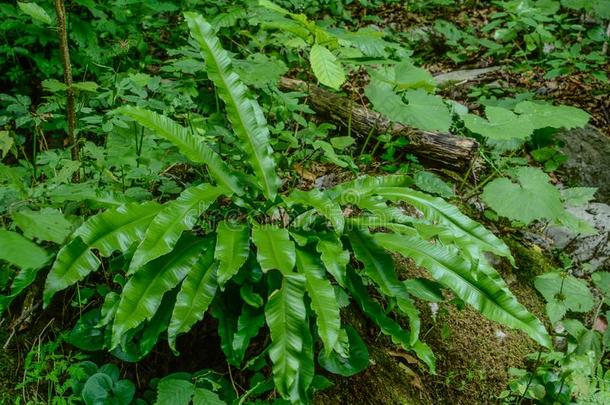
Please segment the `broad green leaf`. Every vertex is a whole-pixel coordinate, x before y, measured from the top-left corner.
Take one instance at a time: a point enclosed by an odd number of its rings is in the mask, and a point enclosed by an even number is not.
[[[17,4],[22,12],[23,12],[35,20],[43,23],[47,25],[52,25],[52,19],[48,14],[42,7],[37,4],[33,2],[17,2]]]
[[[194,324],[203,319],[204,315],[216,294],[217,288],[217,265],[214,260],[214,240],[210,237],[202,247],[205,251],[198,259],[185,277],[177,297],[168,329],[168,341],[170,348],[175,351],[175,342],[178,335],[188,332]]]
[[[500,256],[507,257],[514,265],[514,260],[509,249],[503,241],[498,238],[480,224],[461,213],[458,208],[446,202],[440,198],[432,197],[428,195],[408,188],[400,187],[381,187],[375,190],[375,193],[393,202],[404,202],[409,204],[421,211],[426,219],[432,222],[441,224],[450,231],[461,246],[469,245],[481,250],[491,252]]]
[[[302,249],[297,249],[296,254],[296,265],[299,272],[305,276],[305,286],[307,293],[311,300],[311,307],[316,315],[316,323],[318,327],[318,334],[324,345],[325,351],[327,354],[334,350],[338,343],[339,333],[341,326],[340,312],[334,288],[325,276],[325,273],[318,259],[311,253]]]
[[[593,308],[594,302],[594,298],[586,282],[570,275],[553,272],[549,272],[537,277],[534,283],[535,287],[543,296],[547,302],[547,308],[551,309],[548,314],[552,323],[555,323],[561,319],[566,311],[583,312],[588,312]]]
[[[241,224],[225,221],[221,221],[217,227],[217,238],[214,257],[218,262],[218,285],[222,289],[227,282],[236,274],[246,261],[249,255],[250,249],[249,235],[250,231],[247,224]]]
[[[192,36],[200,46],[200,50],[206,64],[208,77],[215,85],[218,95],[225,105],[228,119],[242,146],[248,155],[248,160],[253,169],[266,197],[274,200],[281,182],[275,171],[275,162],[273,158],[273,152],[269,140],[269,132],[264,115],[257,101],[247,96],[247,89],[238,76],[232,69],[230,56],[222,47],[211,26],[206,22],[202,16],[192,12],[188,12],[184,14]]]
[[[14,139],[10,136],[9,131],[0,131],[0,151],[1,153],[0,158],[3,159],[12,148],[14,144]]]
[[[398,90],[415,89],[422,88],[427,91],[431,91],[436,87],[436,83],[432,75],[425,69],[416,66],[409,60],[403,60],[394,67],[394,83],[397,89]]]
[[[414,345],[418,340],[420,329],[420,323],[419,312],[412,301],[406,289],[405,285],[398,280],[394,264],[394,260],[371,236],[367,231],[355,229],[348,234],[355,256],[357,260],[363,263],[365,273],[377,286],[382,293],[386,296],[395,298],[400,312],[404,314],[409,318],[410,334],[410,346]]]
[[[192,399],[194,405],[226,405],[226,402],[221,400],[218,395],[214,392],[207,389],[201,388],[195,388]]]
[[[295,190],[289,196],[283,199],[290,204],[300,204],[307,207],[311,207],[329,220],[338,234],[342,234],[344,227],[344,217],[340,206],[323,192],[317,189],[313,189],[309,191]]]
[[[439,244],[435,244],[413,237],[394,234],[383,234],[379,233],[374,235],[374,239],[384,248],[412,259],[415,263],[428,269],[434,279],[447,288],[451,289],[459,298],[471,305],[489,319],[523,331],[540,344],[546,347],[551,347],[551,340],[542,323],[531,314],[519,303],[499,276],[490,276],[490,270],[480,271],[454,251]]]
[[[90,81],[86,81],[84,82],[78,82],[73,84],[72,87],[75,89],[82,91],[94,92],[98,89],[99,85],[97,83]]]
[[[485,109],[487,119],[472,114],[468,114],[463,117],[465,126],[471,131],[491,139],[500,140],[507,140],[515,138],[526,139],[530,137],[535,128],[531,121],[528,117],[520,116],[503,107],[487,106]]]
[[[428,94],[422,89],[406,91],[404,94],[407,103],[404,102],[401,96],[395,93],[389,84],[373,79],[365,89],[365,94],[372,104],[375,110],[384,115],[389,119],[403,124],[425,130],[434,131],[448,132],[451,122],[451,112],[440,97]]]
[[[294,243],[290,238],[288,230],[272,225],[255,225],[252,230],[252,239],[257,249],[257,259],[263,271],[267,271],[276,269],[287,275],[291,273],[294,267],[296,258],[295,247]]]
[[[43,249],[21,235],[15,232],[0,229],[0,260],[5,261],[22,269],[38,269],[44,266],[50,260],[50,255]]]
[[[178,242],[174,250],[170,253],[149,263],[131,277],[123,289],[121,300],[117,309],[112,332],[112,348],[117,347],[125,333],[135,328],[143,322],[152,318],[155,314],[161,303],[164,294],[174,288],[194,269],[205,250],[207,242],[186,233]]]
[[[344,70],[341,64],[333,53],[323,45],[315,44],[311,47],[309,61],[314,74],[320,83],[336,90],[340,89],[341,85],[345,82],[346,78]]]
[[[597,191],[597,187],[573,187],[560,190],[562,200],[566,205],[573,206],[581,206],[586,204],[595,198],[595,194]]]
[[[556,128],[562,128],[571,129],[584,127],[590,119],[590,115],[584,111],[578,108],[569,106],[554,106],[550,104],[528,101],[523,101],[516,105],[514,111],[520,115],[519,119],[528,119],[534,129],[538,129],[547,127]]]
[[[610,305],[610,272],[596,271],[591,277],[596,287],[600,290],[603,295],[607,305]]]
[[[199,185],[190,187],[183,191],[177,199],[165,204],[164,208],[155,216],[146,231],[144,238],[137,248],[131,261],[128,274],[132,274],[147,263],[171,251],[184,231],[192,229],[197,220],[208,207],[222,195],[229,193],[223,187],[215,187],[205,184]]]
[[[170,376],[159,381],[157,388],[157,397],[155,405],[189,405],[195,389],[195,386],[189,381],[183,379],[173,378]]]
[[[225,163],[219,155],[208,146],[204,139],[195,135],[188,130],[169,118],[152,111],[143,108],[130,106],[126,106],[118,109],[117,111],[126,116],[134,120],[139,124],[149,129],[159,136],[173,143],[187,158],[196,163],[205,164],[216,182],[237,194],[242,195],[244,191],[237,178],[233,173],[232,169]]]
[[[427,193],[436,194],[443,198],[447,198],[454,197],[455,195],[451,186],[449,185],[438,176],[433,173],[426,171],[420,171],[414,176],[415,184],[419,189]]]
[[[322,236],[316,246],[316,250],[320,253],[320,257],[326,269],[335,279],[341,286],[345,286],[345,275],[346,267],[350,259],[349,251],[345,250],[341,241],[336,235]]]
[[[499,178],[486,185],[481,197],[486,204],[501,216],[528,224],[533,221],[543,219],[556,220],[562,217],[564,210],[559,190],[549,183],[550,178],[542,170],[531,167],[519,167],[514,170],[515,181],[505,178]]]
[[[12,218],[14,222],[23,232],[25,236],[31,239],[36,239],[42,241],[50,241],[59,244],[64,242],[71,232],[72,225],[58,209],[54,209],[49,207],[46,207],[38,211],[33,211],[28,209],[17,211],[12,214]]]
[[[256,53],[243,60],[234,60],[234,68],[236,72],[245,84],[260,88],[264,88],[271,84],[277,84],[282,76],[289,70],[282,60],[260,53]]]
[[[298,389],[301,383],[300,368],[311,361],[305,354],[307,342],[304,341],[304,336],[309,334],[309,330],[306,317],[306,310],[304,302],[305,282],[304,275],[295,275],[284,276],[281,288],[272,293],[265,308],[265,314],[271,335],[271,343],[269,354],[273,365],[272,370],[276,388],[284,398],[290,398],[293,392]]]
[[[96,215],[90,218],[73,233],[73,239],[60,250],[51,270],[47,276],[44,293],[44,305],[47,306],[55,293],[81,280],[99,267],[100,261],[94,253],[93,249],[97,250],[101,256],[108,257],[117,250],[124,252],[136,242],[141,241],[149,224],[153,218],[160,210],[161,206],[153,201],[144,203],[129,203]]]
[[[405,330],[396,322],[387,316],[380,304],[370,297],[361,279],[354,270],[348,269],[346,281],[348,290],[350,291],[352,297],[365,314],[378,326],[383,334],[389,336],[394,344],[400,345],[404,349],[408,351],[413,350],[416,354],[429,368],[431,373],[435,374],[435,360],[434,355],[424,342],[417,341],[416,346],[411,345],[412,338],[409,333]]]

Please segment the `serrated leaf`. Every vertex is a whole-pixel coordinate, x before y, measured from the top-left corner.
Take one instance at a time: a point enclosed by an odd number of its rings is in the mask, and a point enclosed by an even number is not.
[[[144,203],[130,203],[101,213],[90,218],[73,233],[73,239],[60,250],[46,280],[44,294],[44,304],[46,308],[55,293],[81,280],[99,267],[100,261],[94,253],[93,249],[97,250],[101,256],[108,257],[117,250],[124,252],[136,242],[142,239],[149,224],[153,218],[160,210],[161,206],[153,201]]]
[[[271,335],[271,345],[269,351],[269,355],[273,364],[272,370],[276,388],[283,398],[290,398],[295,390],[300,391],[308,387],[298,387],[301,383],[300,374],[300,368],[310,361],[304,354],[306,343],[303,337],[310,332],[306,320],[306,311],[304,302],[305,282],[305,276],[296,274],[284,276],[281,288],[271,294],[265,308],[265,314]]]
[[[537,290],[542,294],[546,301],[554,307],[548,315],[552,323],[557,323],[566,311],[583,312],[589,312],[593,307],[594,303],[594,299],[587,283],[583,280],[578,279],[573,276],[565,274],[565,275],[555,272],[549,272],[537,277],[534,283]]]
[[[413,237],[394,234],[379,234],[374,234],[374,239],[384,248],[412,259],[418,265],[428,269],[433,278],[447,288],[451,289],[459,298],[471,305],[489,319],[523,331],[540,344],[546,347],[551,347],[551,340],[542,323],[521,305],[498,275],[491,269],[479,270],[455,252],[439,244],[435,244]]]
[[[533,221],[543,219],[556,220],[562,217],[564,210],[560,193],[553,185],[549,183],[550,178],[541,170],[531,167],[519,167],[514,170],[515,182],[505,178],[495,179],[486,186],[481,196],[484,202],[498,214],[507,218],[528,224]]]
[[[170,348],[175,351],[175,342],[178,335],[188,332],[194,324],[203,319],[204,315],[216,294],[217,288],[217,265],[214,260],[214,240],[210,237],[202,247],[205,252],[201,254],[186,276],[178,293],[168,329],[168,341]]]
[[[210,205],[222,195],[230,194],[223,187],[213,187],[207,184],[202,184],[190,187],[183,191],[177,199],[165,204],[164,208],[155,216],[145,233],[144,238],[137,248],[131,261],[128,274],[132,274],[145,264],[171,251],[184,231],[192,229],[200,215],[207,210]]]
[[[143,108],[130,106],[126,106],[117,109],[118,112],[134,120],[139,124],[149,129],[159,136],[173,143],[187,158],[196,163],[205,164],[216,182],[237,194],[242,195],[244,191],[233,171],[222,159],[221,157],[208,146],[204,139],[193,134],[188,130],[169,118],[152,111]]]
[[[170,377],[162,379],[158,384],[157,389],[157,397],[155,405],[189,405],[195,389],[195,386],[189,381]]]
[[[43,23],[47,25],[52,25],[52,19],[48,14],[42,7],[37,4],[33,2],[17,2],[17,4],[22,12],[23,12],[35,20]]]
[[[610,272],[596,271],[591,277],[595,285],[602,293],[607,304],[610,305]]]
[[[334,289],[326,277],[320,262],[314,255],[307,251],[302,249],[297,249],[296,254],[296,265],[299,272],[305,276],[305,286],[307,293],[311,300],[311,306],[316,315],[316,323],[318,327],[318,334],[324,345],[325,351],[327,354],[334,350],[338,343],[339,333],[341,326],[340,311]]]
[[[317,189],[313,189],[309,191],[295,190],[288,196],[283,199],[290,204],[300,204],[307,207],[312,207],[319,213],[328,219],[337,233],[342,235],[345,223],[344,217],[340,206],[323,192]]]
[[[36,239],[42,241],[50,241],[59,244],[63,243],[71,232],[72,224],[66,220],[63,214],[57,209],[46,207],[38,211],[34,211],[27,209],[14,212],[11,216],[14,222],[23,232],[25,236],[31,239]]]
[[[66,91],[68,87],[67,86],[66,84],[55,79],[47,79],[42,81],[42,85],[44,89],[48,91],[53,93],[62,91]]]
[[[246,261],[249,255],[250,249],[249,235],[250,231],[247,224],[239,224],[226,221],[221,221],[217,227],[217,238],[214,257],[218,262],[218,284],[221,288],[236,274]]]
[[[286,275],[291,273],[295,265],[296,256],[294,243],[290,238],[289,233],[287,229],[271,225],[255,225],[252,230],[252,240],[257,248],[257,259],[263,271],[268,271],[273,269],[277,269]]]
[[[314,74],[320,83],[336,90],[340,89],[341,85],[344,83],[346,79],[344,70],[334,54],[326,47],[315,43],[311,48],[309,58],[311,67]]]
[[[179,241],[172,252],[149,263],[131,277],[123,289],[120,302],[116,313],[112,333],[112,349],[116,348],[124,334],[154,316],[161,303],[164,294],[177,286],[196,265],[201,256],[204,252],[207,241],[186,233]]]
[[[184,14],[192,36],[200,46],[200,50],[206,64],[208,77],[214,84],[220,98],[225,104],[228,120],[240,141],[240,146],[244,148],[248,156],[248,161],[252,167],[265,196],[270,199],[274,199],[281,182],[275,171],[275,162],[273,158],[273,151],[269,141],[269,132],[264,115],[257,101],[247,96],[247,88],[241,81],[238,75],[233,71],[229,54],[223,49],[210,24],[206,22],[202,16],[192,12],[188,12]]]
[[[195,388],[192,399],[193,405],[226,405],[226,402],[221,400],[218,395],[214,392],[207,389],[201,388]]]
[[[535,129],[529,117],[520,116],[505,108],[493,106],[486,106],[485,111],[487,119],[472,114],[468,114],[463,117],[465,126],[471,131],[491,139],[500,140],[507,140],[515,138],[521,139],[525,139],[529,138]]]
[[[519,119],[528,119],[534,129],[539,129],[547,127],[556,128],[562,128],[571,129],[584,127],[590,119],[590,115],[584,111],[578,108],[569,106],[554,106],[550,104],[528,101],[523,101],[516,105],[514,111],[520,115]]]
[[[85,81],[87,82],[78,82],[73,84],[72,87],[77,90],[90,92],[94,92],[98,89],[99,85],[97,83],[89,81]]]

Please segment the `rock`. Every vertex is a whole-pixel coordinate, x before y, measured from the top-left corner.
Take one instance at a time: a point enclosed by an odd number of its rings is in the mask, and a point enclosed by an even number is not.
[[[568,160],[562,167],[561,171],[566,182],[570,185],[575,185],[593,187],[598,187],[598,192],[596,195],[598,201],[606,203],[610,203],[610,137],[592,126],[581,129],[575,129],[558,133],[557,139],[565,143],[562,152],[568,156]]]
[[[578,218],[587,221],[595,227],[598,233],[594,235],[582,236],[576,235],[562,228],[549,227],[545,233],[555,242],[555,247],[562,250],[569,256],[582,272],[592,272],[598,270],[610,270],[610,205],[602,203],[590,203],[583,206],[577,207],[569,207],[567,210]]]

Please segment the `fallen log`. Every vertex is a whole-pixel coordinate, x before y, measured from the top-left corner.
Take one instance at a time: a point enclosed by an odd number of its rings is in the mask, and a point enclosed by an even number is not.
[[[317,112],[327,117],[336,124],[346,127],[350,125],[353,132],[365,137],[372,133],[375,136],[387,133],[397,136],[406,137],[410,142],[405,149],[417,157],[423,163],[460,172],[467,170],[477,156],[478,144],[474,139],[460,137],[447,133],[434,133],[405,126],[401,124],[392,122],[383,115],[359,105],[346,98],[300,80],[282,77],[280,84],[280,89],[292,91],[303,91],[308,93],[308,104]]]

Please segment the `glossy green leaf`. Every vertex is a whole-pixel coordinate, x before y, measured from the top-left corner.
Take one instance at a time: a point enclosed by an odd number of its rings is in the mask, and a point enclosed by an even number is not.
[[[257,101],[247,96],[247,88],[241,81],[238,75],[233,71],[229,55],[222,47],[212,28],[201,15],[190,12],[184,14],[192,36],[197,42],[207,67],[206,71],[210,80],[214,83],[219,96],[225,104],[228,119],[233,129],[240,140],[240,144],[248,155],[248,160],[254,171],[265,196],[270,199],[274,199],[281,182],[275,171],[275,165],[269,140],[269,132],[264,115]]]
[[[263,271],[268,271],[274,269],[281,271],[285,275],[291,273],[294,267],[296,258],[295,247],[294,243],[290,238],[288,230],[272,225],[255,225],[252,230],[252,239],[257,249],[257,259]]]
[[[165,204],[164,208],[157,214],[150,224],[142,241],[135,252],[131,261],[128,274],[132,274],[147,263],[171,251],[184,231],[192,229],[200,215],[215,201],[222,195],[228,194],[223,187],[215,187],[205,184],[199,185],[190,187],[183,191],[177,199]]]
[[[341,327],[340,310],[335,293],[334,288],[325,276],[325,273],[319,260],[314,254],[302,249],[297,249],[296,254],[296,265],[299,273],[305,275],[305,286],[307,293],[311,300],[311,307],[316,315],[316,323],[318,327],[318,334],[324,345],[325,352],[329,353],[335,349],[338,343],[339,334]]]
[[[249,233],[249,228],[247,224],[241,224],[225,221],[221,221],[217,227],[217,238],[214,257],[218,262],[218,284],[221,288],[236,274],[246,261],[249,255],[250,250]]]
[[[344,227],[344,217],[340,205],[331,199],[330,197],[320,190],[317,189],[313,189],[309,191],[295,190],[289,196],[283,199],[290,204],[300,204],[307,207],[311,207],[328,219],[337,233],[342,235]]]
[[[101,256],[108,257],[117,250],[124,252],[136,242],[141,241],[149,224],[153,218],[160,210],[161,206],[153,201],[144,203],[130,203],[101,213],[90,218],[73,233],[73,239],[60,250],[46,281],[44,293],[44,305],[47,306],[55,293],[68,287],[81,280],[99,267],[100,261],[92,250],[97,250]]]
[[[399,281],[397,277],[393,259],[371,236],[367,231],[355,229],[349,233],[349,239],[353,249],[354,254],[357,260],[363,263],[365,273],[378,287],[384,295],[395,298],[398,306],[399,310],[409,318],[410,332],[410,346],[414,345],[418,339],[420,328],[420,323],[419,312],[415,306],[404,284]]]
[[[121,300],[117,309],[112,332],[112,348],[117,347],[123,335],[130,330],[135,328],[143,322],[152,318],[155,314],[161,303],[164,294],[176,287],[197,264],[206,247],[206,241],[187,234],[185,234],[179,241],[175,248],[171,253],[149,263],[131,277],[123,289]]]
[[[320,239],[316,246],[316,250],[320,253],[320,257],[326,269],[342,287],[345,285],[345,275],[346,267],[350,259],[350,253],[344,248],[340,239],[335,235],[327,235],[320,238]]]
[[[244,305],[237,322],[237,329],[233,338],[232,346],[233,352],[233,364],[240,365],[244,358],[251,339],[257,336],[260,330],[265,325],[265,315],[262,309],[256,309],[248,305]]]
[[[348,268],[347,277],[347,287],[352,297],[365,314],[379,327],[382,333],[390,337],[393,343],[399,345],[404,349],[408,351],[414,350],[416,354],[429,368],[431,373],[435,373],[435,359],[433,354],[424,342],[418,341],[415,346],[411,344],[412,339],[409,333],[405,330],[396,322],[387,316],[381,305],[370,297],[360,277],[352,270]]]
[[[188,332],[194,324],[203,319],[204,315],[216,294],[217,288],[217,265],[214,260],[214,242],[211,238],[202,245],[204,252],[200,252],[200,255],[198,259],[185,277],[177,297],[168,329],[168,342],[170,347],[175,351],[175,342],[178,335]]]
[[[159,136],[173,143],[187,158],[194,162],[207,165],[211,175],[218,184],[222,185],[236,194],[241,195],[244,191],[233,171],[222,159],[220,155],[213,151],[203,138],[195,135],[188,130],[169,118],[155,112],[140,107],[128,106],[124,106],[117,110],[122,114],[134,120],[139,124],[149,129]]]
[[[306,348],[305,335],[309,335],[309,330],[306,318],[306,311],[304,302],[305,282],[304,275],[295,275],[284,276],[281,288],[272,293],[265,308],[266,319],[271,335],[271,343],[269,354],[273,365],[272,370],[276,388],[283,398],[290,398],[295,392],[304,391],[307,387],[303,387],[299,368],[307,366],[310,361],[305,354]]]
[[[346,78],[344,70],[341,64],[333,53],[323,45],[315,44],[311,48],[309,58],[312,70],[314,74],[320,83],[336,90],[340,89],[341,85],[345,82]]]
[[[379,233],[374,235],[374,239],[384,248],[414,260],[416,264],[425,267],[437,281],[447,288],[451,289],[459,298],[471,305],[485,316],[492,320],[523,331],[540,344],[546,347],[551,347],[551,340],[545,329],[543,324],[520,304],[499,276],[490,276],[488,271],[480,271],[454,251],[439,244],[435,244],[413,237],[394,234],[383,234]]]
[[[332,373],[347,377],[357,374],[366,368],[369,364],[369,354],[366,345],[362,339],[352,326],[348,325],[345,328],[348,339],[348,345],[349,351],[345,358],[335,352],[328,353],[320,352],[318,359],[319,364],[325,369]]]

